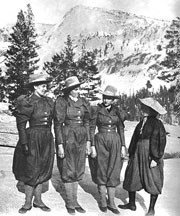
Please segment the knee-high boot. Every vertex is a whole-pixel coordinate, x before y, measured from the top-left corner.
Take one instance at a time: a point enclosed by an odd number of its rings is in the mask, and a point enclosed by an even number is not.
[[[119,214],[120,213],[116,207],[114,200],[115,196],[115,187],[107,187],[108,199],[108,206],[107,206],[109,210],[110,210],[115,214]]]
[[[73,201],[75,208],[75,210],[81,213],[85,213],[86,211],[82,208],[78,202],[77,197],[78,186],[78,182],[73,182]]]
[[[43,206],[44,204],[42,200],[41,193],[42,195],[42,184],[38,184],[35,188],[34,191],[34,195],[35,199],[34,197],[34,203],[38,205]]]
[[[130,206],[135,206],[135,202],[136,192],[129,192],[129,203],[132,205]]]
[[[32,205],[32,200],[34,191],[34,187],[27,185],[25,185],[25,203],[23,207],[26,208],[30,208]]]
[[[33,187],[28,185],[24,185],[25,189],[25,201],[24,205],[20,208],[18,212],[22,214],[26,213],[26,212],[32,208],[32,201],[34,190],[34,188]]]
[[[66,195],[66,208],[75,209],[74,201],[73,192],[74,192],[73,189],[73,183],[64,183]]]
[[[34,192],[34,197],[35,197],[33,202],[33,206],[37,208],[39,208],[44,211],[47,211],[48,212],[52,210],[47,206],[46,206],[42,200],[42,184],[39,184],[35,187]]]
[[[77,200],[77,194],[78,186],[78,182],[73,182],[73,202],[75,207],[79,207],[80,206]]]
[[[147,212],[146,216],[154,216],[155,214],[155,210],[154,209],[158,196],[159,195],[152,195],[151,193],[150,199],[150,203],[148,213]]]
[[[107,207],[107,203],[106,196],[107,190],[105,185],[98,185],[98,190],[100,198],[100,201],[99,206],[102,207]]]
[[[133,211],[137,210],[136,209],[136,205],[135,202],[136,192],[128,192],[129,196],[129,203],[128,203],[124,205],[118,205],[119,208],[124,209],[129,209]]]

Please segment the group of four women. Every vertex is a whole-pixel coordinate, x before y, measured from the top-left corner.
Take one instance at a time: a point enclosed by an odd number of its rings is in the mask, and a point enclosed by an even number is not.
[[[54,157],[55,151],[57,156],[57,166],[66,191],[66,209],[69,214],[75,214],[76,211],[82,213],[86,212],[82,206],[78,203],[77,197],[78,183],[84,177],[86,157],[88,155],[92,179],[97,186],[100,199],[99,204],[99,208],[103,213],[109,210],[115,214],[120,213],[114,202],[116,186],[120,185],[120,173],[122,166],[122,160],[126,155],[124,132],[124,121],[126,118],[126,113],[113,104],[117,97],[117,89],[109,85],[101,92],[103,100],[102,103],[95,106],[90,106],[89,102],[79,96],[79,88],[81,84],[76,76],[69,77],[65,81],[64,96],[58,97],[55,102],[50,98],[45,96],[46,90],[46,86],[49,81],[42,74],[34,74],[30,76],[28,87],[34,90],[30,96],[21,96],[17,98],[16,119],[19,136],[19,140],[15,149],[13,161],[13,172],[16,179],[23,184],[25,196],[25,204],[19,209],[19,213],[25,213],[33,207],[38,208],[47,212],[51,210],[42,200],[41,194],[49,189],[43,186],[52,176]],[[151,98],[146,98],[141,100],[142,108],[146,116],[140,121],[135,130],[128,150],[129,156],[129,160],[125,175],[124,187],[129,193],[129,203],[118,207],[124,209],[136,210],[135,199],[135,192],[139,190],[144,189],[151,194],[151,201],[147,215],[155,215],[154,207],[157,197],[161,192],[163,181],[163,155],[166,142],[165,130],[163,124],[156,116],[165,113],[164,108],[155,100]],[[55,148],[53,135],[51,131],[54,122]]]

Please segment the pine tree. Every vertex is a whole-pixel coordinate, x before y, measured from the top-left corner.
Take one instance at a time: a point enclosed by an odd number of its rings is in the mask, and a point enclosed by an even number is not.
[[[21,9],[17,16],[17,20],[16,24],[12,27],[12,32],[9,39],[10,43],[11,43],[5,55],[5,64],[7,69],[4,77],[1,72],[0,78],[4,85],[3,88],[8,99],[10,104],[10,110],[13,111],[14,107],[14,100],[19,96],[28,92],[25,88],[25,85],[28,80],[30,74],[32,74],[39,67],[37,64],[39,60],[37,50],[39,46],[36,41],[37,35],[35,31],[34,16],[30,4],[27,4],[27,11],[23,12]]]
[[[54,94],[57,95],[58,95],[63,87],[63,82],[67,77],[72,76],[76,76],[78,75],[77,66],[74,58],[75,56],[75,51],[76,45],[75,47],[74,42],[71,38],[69,34],[67,37],[67,41],[64,43],[65,45],[64,49],[58,53],[57,53],[52,57],[52,61],[48,62],[45,62],[44,65],[43,69],[53,78],[55,89]]]
[[[81,55],[78,60],[78,69],[79,67],[80,71],[83,71],[84,73],[80,75],[84,77],[83,78],[84,80],[93,79],[94,75],[96,75],[98,72],[97,64],[96,59],[96,55],[94,51],[89,51],[83,50]]]
[[[168,41],[168,43],[166,47],[166,52],[167,56],[166,57],[161,63],[161,64],[169,69],[171,69],[171,73],[167,72],[165,72],[162,74],[164,79],[169,81],[177,80],[178,75],[180,75],[180,17],[177,17],[177,19],[172,21],[169,30],[166,31],[166,33],[165,37]],[[179,98],[178,95],[180,94],[180,90],[178,88],[178,81],[176,84],[176,91],[174,91],[174,94],[176,99],[173,103],[174,107],[174,111],[177,113],[179,112],[176,108],[180,102],[177,98]]]
[[[166,52],[167,56],[165,58],[161,63],[161,64],[169,69],[173,69],[174,71],[173,74],[167,73],[165,72],[163,75],[166,80],[175,80],[177,75],[179,74],[180,64],[180,19],[178,16],[177,19],[172,21],[172,22],[164,37],[168,40],[168,44],[166,46]],[[175,68],[177,70],[174,70]]]
[[[5,98],[4,85],[3,81],[0,76],[0,101],[3,101]],[[0,67],[0,75],[2,73],[2,69]]]
[[[98,99],[96,95],[97,91],[96,92],[96,88],[100,83],[100,79],[99,77],[95,77],[96,74],[98,74],[97,62],[96,57],[97,59],[97,55],[96,50],[90,51],[83,49],[81,55],[78,60],[78,66],[79,70],[78,70],[81,74],[82,80],[86,82],[88,84],[83,88],[81,88],[87,92],[83,94],[90,100],[96,100]]]
[[[72,40],[70,35],[67,36],[67,40],[65,43],[64,49],[52,57],[52,61],[48,62],[45,62],[44,65],[43,69],[53,78],[54,84],[52,87],[54,87],[54,94],[58,96],[61,92],[62,87],[63,88],[64,81],[67,77],[72,76],[76,76],[78,77],[80,81],[88,81],[94,76],[97,72],[96,56],[95,52],[83,50],[82,51],[79,56],[79,58],[75,58],[76,54],[75,50],[77,47],[77,45],[75,45],[74,40]]]

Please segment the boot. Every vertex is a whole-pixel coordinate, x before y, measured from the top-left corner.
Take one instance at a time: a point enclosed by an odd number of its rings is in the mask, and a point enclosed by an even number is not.
[[[154,209],[158,196],[159,195],[152,195],[151,193],[150,199],[150,203],[148,213],[147,212],[146,216],[154,216],[155,214],[155,210]]]
[[[21,207],[23,208],[20,208],[18,212],[22,214],[26,213],[27,211],[31,210],[32,206],[32,200],[34,191],[34,187],[27,185],[23,186],[25,187],[25,204]]]
[[[73,201],[75,208],[76,211],[80,213],[85,213],[86,212],[80,205],[77,200],[77,194],[78,186],[78,182],[73,182]]]
[[[129,203],[128,203],[124,205],[118,205],[119,208],[124,209],[128,209],[134,211],[136,210],[135,200],[136,192],[128,192],[129,194]]]
[[[75,213],[74,197],[73,196],[73,183],[64,183],[66,195],[66,208],[68,213],[72,215],[76,214]]]
[[[107,187],[108,199],[108,203],[107,208],[115,214],[120,214],[119,210],[117,209],[114,201],[115,195],[115,187]]]
[[[107,212],[107,207],[106,192],[106,186],[104,185],[98,185],[98,190],[100,198],[99,207],[102,212]]]
[[[42,194],[42,184],[38,184],[35,188],[34,191],[34,195],[35,197],[33,203],[33,207],[38,208],[39,208],[44,211],[48,212],[52,210],[51,209],[43,203],[41,196]]]

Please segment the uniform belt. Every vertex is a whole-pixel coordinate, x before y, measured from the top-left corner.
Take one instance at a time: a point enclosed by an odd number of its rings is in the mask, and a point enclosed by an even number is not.
[[[65,125],[72,126],[83,126],[83,121],[79,120],[80,121],[67,121],[66,120]]]
[[[30,127],[38,127],[47,128],[51,128],[51,125],[49,124],[30,124]]]
[[[116,128],[98,128],[98,131],[101,133],[112,133],[116,132]]]

